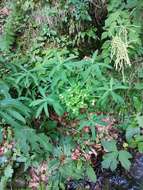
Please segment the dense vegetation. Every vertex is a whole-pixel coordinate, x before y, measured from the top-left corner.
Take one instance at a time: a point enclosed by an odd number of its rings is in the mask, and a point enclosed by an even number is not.
[[[98,177],[106,171],[122,170],[129,173],[134,157],[137,152],[143,153],[143,106],[142,102],[143,96],[143,25],[142,21],[143,17],[143,0],[137,0],[22,0],[2,0],[0,3],[0,127],[0,190],[7,189],[20,189],[24,188],[35,189],[62,190],[67,189],[68,182],[72,180],[87,179],[92,182],[96,183]]]

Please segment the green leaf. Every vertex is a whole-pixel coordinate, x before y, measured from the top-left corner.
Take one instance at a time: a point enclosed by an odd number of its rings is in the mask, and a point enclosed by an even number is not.
[[[7,182],[7,178],[4,176],[3,176],[0,181],[0,189],[2,190],[6,189]]]
[[[138,145],[138,151],[141,153],[143,153],[143,142],[139,142]]]
[[[81,169],[83,165],[82,160],[78,160],[77,165],[77,169],[80,170],[81,170]]]
[[[40,106],[37,110],[35,118],[38,118],[42,112],[43,108],[43,104],[41,105]]]
[[[49,117],[48,106],[46,102],[44,104],[44,110],[47,117]]]
[[[138,125],[139,125],[139,127],[143,128],[143,116],[137,115],[136,117]]]
[[[41,133],[37,135],[37,139],[39,142],[42,148],[43,146],[44,150],[46,150],[48,152],[52,152],[53,146],[52,148],[52,144],[50,144],[49,139],[45,134]]]
[[[112,152],[110,153],[106,153],[103,158],[102,165],[103,168],[107,169],[111,169],[111,171],[113,171],[117,168],[118,160],[117,162],[118,152]]]
[[[111,92],[112,97],[114,101],[118,104],[121,103],[119,104],[124,104],[124,100],[121,96],[114,92]]]
[[[9,116],[10,115],[5,112],[0,111],[0,117],[5,120],[6,123],[14,127],[20,127],[22,126],[11,117]]]
[[[95,183],[97,179],[96,175],[93,169],[89,164],[86,170],[86,174],[89,180],[90,180]]]
[[[134,88],[138,90],[143,90],[143,83],[136,83]]]
[[[139,135],[140,133],[140,128],[138,127],[128,127],[126,130],[126,138],[128,141],[133,137],[135,136],[133,135]]]
[[[20,121],[25,124],[26,122],[25,118],[19,113],[17,111],[10,109],[6,111],[15,119],[19,121]]]
[[[102,40],[108,37],[108,32],[103,32],[102,35]]]
[[[81,120],[80,125],[78,129],[78,130],[82,130],[85,126],[92,126],[92,122],[88,120],[86,121],[82,121]]]
[[[129,159],[133,158],[132,157],[132,155],[128,152],[124,150],[120,150],[122,151],[119,151],[119,161],[120,161],[122,166],[127,170],[129,170],[131,165],[131,163]]]
[[[64,111],[63,110],[63,109],[59,103],[58,102],[54,102],[53,105],[53,107],[56,113],[60,116],[62,115]]]
[[[137,113],[140,113],[142,109],[143,106],[141,101],[140,101],[138,97],[134,96],[133,98],[134,106],[136,110]]]
[[[108,152],[112,152],[117,151],[116,141],[114,140],[110,140],[112,141],[102,141],[102,145],[105,151]]]
[[[95,126],[91,126],[90,129],[91,127],[92,139],[95,140],[96,140],[96,131]]]
[[[118,84],[116,86],[116,82],[114,85],[114,88],[112,89],[117,90],[122,90],[120,89],[125,90],[129,88],[130,87]]]
[[[17,110],[21,112],[21,114],[22,114],[28,117],[29,115],[30,109],[18,100],[18,99],[7,98],[5,99],[0,101],[0,106],[1,108],[6,110],[10,108],[16,109],[14,110],[16,111]]]
[[[30,105],[32,107],[33,107],[45,102],[45,99],[37,99],[39,100],[32,101]]]
[[[13,173],[13,170],[11,165],[9,165],[5,168],[4,173],[5,177],[7,178],[11,178]]]
[[[0,129],[0,143],[2,143],[3,139],[2,129]]]
[[[98,103],[102,105],[105,105],[109,97],[110,93],[111,92],[107,91],[99,98]],[[97,90],[98,90],[98,89],[97,88]]]

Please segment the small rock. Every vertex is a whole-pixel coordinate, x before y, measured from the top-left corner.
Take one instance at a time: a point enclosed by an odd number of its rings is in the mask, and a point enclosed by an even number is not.
[[[132,167],[131,168],[130,173],[133,178],[139,182],[141,182],[143,178],[143,154],[138,154],[137,157],[136,157]]]

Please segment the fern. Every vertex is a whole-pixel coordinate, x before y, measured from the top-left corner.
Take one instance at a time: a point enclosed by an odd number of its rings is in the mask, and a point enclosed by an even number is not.
[[[38,153],[43,154],[43,150],[46,154],[52,151],[52,146],[50,142],[50,140],[47,136],[42,133],[37,134],[35,130],[31,128],[27,127],[22,127],[24,128],[18,128],[14,130],[15,137],[16,143],[17,141],[17,146],[20,148],[21,152],[25,155],[30,154],[28,153],[32,151],[33,155],[35,152]]]
[[[9,88],[2,80],[0,83],[0,118],[4,120],[4,122],[5,122],[10,125],[14,127],[20,127],[26,124],[26,117],[29,117],[29,112],[30,112],[29,108],[22,103],[22,102],[17,99],[13,99],[9,93]]]
[[[15,41],[16,33],[16,32],[18,29],[19,24],[22,17],[22,13],[20,8],[18,7],[16,2],[11,5],[13,5],[10,15],[8,17],[4,26],[4,32],[0,37],[0,48],[2,51],[6,51],[10,50],[11,47]]]
[[[20,148],[20,151],[26,155],[32,150],[33,153],[41,153],[42,155],[41,147],[42,149],[46,153],[50,152],[52,148],[48,137],[42,133],[37,134],[35,130],[26,126],[27,122],[27,120],[30,116],[30,109],[26,106],[18,99],[13,99],[10,94],[9,92],[9,88],[6,83],[3,82],[5,81],[0,81],[0,117],[2,120],[3,124],[7,124],[13,127],[14,134],[14,138],[16,142],[16,146]],[[0,133],[2,139],[2,130]]]

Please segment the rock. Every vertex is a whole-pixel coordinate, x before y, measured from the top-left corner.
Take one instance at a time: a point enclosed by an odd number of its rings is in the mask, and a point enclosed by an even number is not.
[[[66,190],[99,190],[101,189],[97,188],[97,184],[95,183],[90,182],[86,180],[78,180],[72,181],[72,180],[67,183],[67,187]]]
[[[116,189],[120,189],[125,190],[129,188],[129,184],[128,180],[124,177],[120,176],[116,175],[118,176],[112,176],[109,180],[111,188],[112,187]]]
[[[143,154],[138,154],[136,157],[134,162],[131,168],[130,173],[132,177],[133,177],[135,181],[142,182],[143,176]]]

